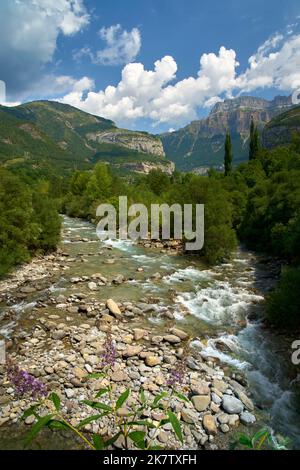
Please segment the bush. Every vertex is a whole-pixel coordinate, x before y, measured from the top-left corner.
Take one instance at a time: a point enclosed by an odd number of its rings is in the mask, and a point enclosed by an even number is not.
[[[269,321],[276,326],[286,328],[300,328],[300,266],[297,267],[290,267],[283,270],[281,278],[276,288],[267,298],[267,312]]]

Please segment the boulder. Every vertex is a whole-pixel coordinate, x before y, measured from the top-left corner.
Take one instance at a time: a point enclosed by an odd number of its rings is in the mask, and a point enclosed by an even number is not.
[[[180,338],[182,340],[186,340],[189,336],[186,332],[180,329],[173,327],[175,328],[171,328],[170,331],[171,334],[176,336]]]
[[[112,299],[108,299],[106,303],[106,306],[111,314],[117,318],[119,318],[122,316],[121,311],[116,302]]]
[[[222,406],[225,411],[230,414],[239,414],[243,412],[244,406],[242,402],[238,399],[232,396],[228,395],[224,395],[222,401]]]
[[[204,415],[203,420],[203,426],[206,431],[209,435],[216,435],[217,433],[217,427],[215,419],[215,417],[210,414],[206,414],[208,415]]]
[[[164,341],[165,341],[171,344],[176,344],[181,342],[181,341],[180,337],[179,337],[175,335],[169,334],[171,335],[166,335],[163,337]]]
[[[211,401],[210,396],[208,395],[194,395],[191,400],[196,410],[199,412],[205,411],[208,407]]]

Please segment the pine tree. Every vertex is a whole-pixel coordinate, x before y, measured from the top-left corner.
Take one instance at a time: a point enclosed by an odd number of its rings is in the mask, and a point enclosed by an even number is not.
[[[232,169],[232,164],[233,156],[232,149],[231,136],[229,132],[227,132],[225,142],[225,151],[224,162],[225,172],[225,176],[229,175]]]
[[[255,126],[253,118],[252,117],[250,128],[250,134],[249,153],[249,160],[251,160],[255,159],[260,148],[260,141],[259,134],[257,126]]]

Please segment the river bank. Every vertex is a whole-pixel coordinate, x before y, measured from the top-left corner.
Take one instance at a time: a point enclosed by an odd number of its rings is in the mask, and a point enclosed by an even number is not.
[[[191,399],[189,405],[174,399],[172,407],[184,424],[184,449],[209,448],[226,448],[230,436],[237,431],[239,424],[250,424],[262,419],[261,412],[252,402],[253,389],[247,387],[247,361],[236,351],[238,335],[249,330],[247,316],[259,309],[263,298],[254,282],[258,270],[251,265],[255,259],[241,254],[232,265],[223,266],[213,270],[190,258],[134,246],[131,242],[119,241],[98,242],[93,226],[84,222],[65,218],[63,241],[57,253],[26,265],[0,284],[1,304],[1,335],[5,337],[9,352],[19,365],[41,379],[51,391],[56,391],[61,395],[65,413],[71,410],[74,424],[92,412],[79,406],[79,400],[92,398],[96,390],[104,386],[100,380],[86,380],[87,373],[99,371],[99,362],[109,323],[118,353],[118,358],[110,379],[118,393],[129,386],[132,391],[131,400],[137,401],[140,387],[150,396],[166,389],[166,379],[187,350],[187,366],[182,389]],[[2,367],[0,425],[8,432],[11,423],[18,423],[21,413],[30,403],[15,396]],[[159,444],[179,448],[167,424],[157,439]],[[104,419],[100,428],[90,424],[93,430],[107,436],[112,430],[112,422]],[[150,413],[147,417],[155,421],[160,417]],[[108,299],[113,299],[115,303],[106,304]],[[117,446],[122,447],[122,442],[117,442]]]

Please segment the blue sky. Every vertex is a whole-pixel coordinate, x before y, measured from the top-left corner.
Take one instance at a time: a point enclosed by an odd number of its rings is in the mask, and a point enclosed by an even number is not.
[[[190,0],[117,0],[108,2],[92,0],[0,0],[0,80],[6,81],[6,103],[11,104],[36,99],[55,99],[77,106],[86,111],[112,119],[119,125],[134,129],[144,129],[155,133],[180,127],[197,118],[207,114],[215,102],[243,94],[248,94],[269,98],[279,94],[289,94],[300,87],[300,6],[298,0],[274,0],[212,1]]]

